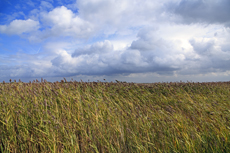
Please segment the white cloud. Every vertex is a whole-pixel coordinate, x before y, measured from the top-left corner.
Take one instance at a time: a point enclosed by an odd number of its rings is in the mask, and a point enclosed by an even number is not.
[[[87,0],[89,1],[81,0],[77,0],[77,4],[79,8],[79,17],[88,21],[94,24],[98,30],[98,31],[102,32],[106,35],[108,35],[116,33],[122,35],[123,33],[126,34],[130,29],[134,29],[138,27],[155,24],[159,14],[163,13],[164,11],[162,7],[162,3],[160,1],[144,0],[146,1],[138,0],[134,0],[136,1],[130,0]]]
[[[86,38],[90,35],[89,34],[93,32],[93,27],[89,22],[85,21],[77,16],[70,10],[65,7],[66,6],[63,6],[56,8],[49,12],[48,13],[44,12],[41,13],[43,24],[47,26],[47,27],[44,32],[45,32],[45,37],[54,36],[58,37],[59,36],[71,36],[77,38]]]
[[[17,35],[33,31],[37,30],[39,27],[39,23],[38,21],[34,21],[34,20],[29,19],[27,20],[14,20],[8,25],[0,25],[0,31],[1,33],[10,34],[15,34]]]

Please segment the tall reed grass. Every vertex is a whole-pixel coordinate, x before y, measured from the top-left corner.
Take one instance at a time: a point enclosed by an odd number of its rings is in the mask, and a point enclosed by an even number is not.
[[[221,152],[230,152],[230,82],[220,82],[200,83],[186,82],[141,84],[118,82],[69,82],[65,81],[50,83],[45,80],[35,81],[28,83],[18,82],[4,83],[0,83],[0,152],[80,152],[94,152],[98,153],[111,152],[121,153],[125,152],[129,153],[138,152],[176,152],[180,153]]]

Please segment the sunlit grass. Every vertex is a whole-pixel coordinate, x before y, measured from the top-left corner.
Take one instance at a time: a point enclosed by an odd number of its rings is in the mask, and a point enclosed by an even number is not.
[[[64,81],[52,83],[37,80],[30,83],[15,82],[11,83],[0,83],[0,152],[105,152],[179,152],[191,153],[210,152],[230,152],[230,82],[196,83],[189,82],[141,84],[118,82],[70,82]]]

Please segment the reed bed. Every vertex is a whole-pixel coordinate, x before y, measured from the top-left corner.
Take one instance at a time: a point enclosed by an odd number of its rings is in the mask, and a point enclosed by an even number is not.
[[[0,152],[61,152],[76,152],[82,153],[86,152],[105,153],[109,152],[114,153],[132,153],[137,152],[166,153],[171,152],[175,153],[226,152],[230,152],[230,82],[211,82],[207,83],[179,82],[143,84],[120,82],[79,82],[75,81],[67,82],[65,79],[60,82],[50,83],[43,79],[39,82],[38,80],[28,83],[18,82],[4,83],[0,83]]]

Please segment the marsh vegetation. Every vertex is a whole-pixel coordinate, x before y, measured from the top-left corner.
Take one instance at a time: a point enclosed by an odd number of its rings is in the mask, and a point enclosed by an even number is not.
[[[198,152],[230,152],[230,82],[220,82],[200,83],[186,82],[141,84],[120,82],[80,82],[74,81],[70,82],[64,81],[51,83],[41,80],[40,82],[37,80],[29,83],[18,82],[6,83],[0,83],[0,152],[101,152],[127,153],[140,152],[179,152],[191,153]]]

